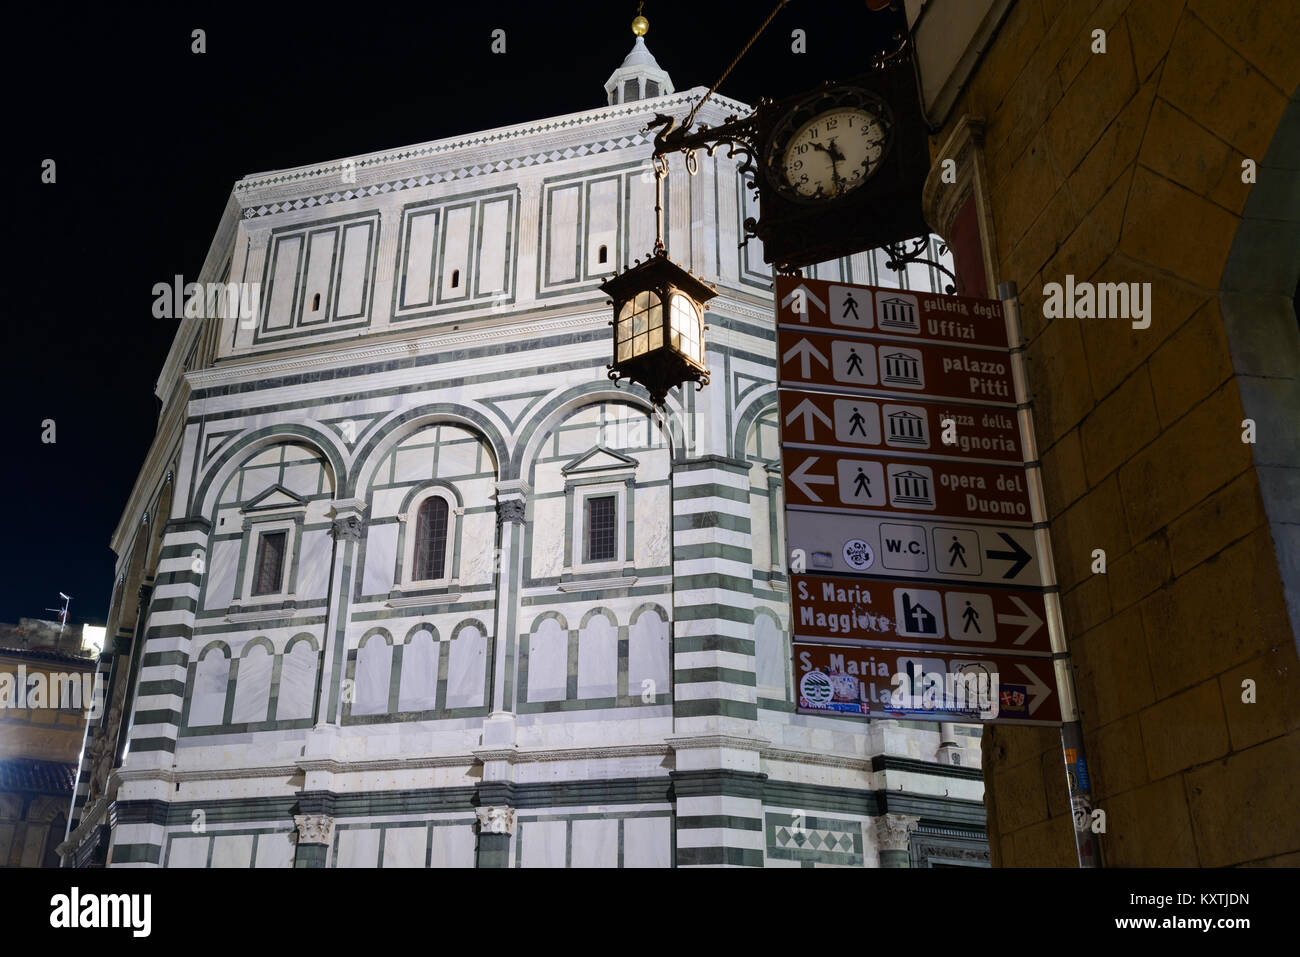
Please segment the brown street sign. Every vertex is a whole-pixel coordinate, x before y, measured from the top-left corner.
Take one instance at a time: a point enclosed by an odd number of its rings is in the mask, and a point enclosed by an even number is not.
[[[1005,349],[1008,345],[1002,303],[996,300],[987,300],[783,276],[776,278],[777,323],[808,329],[821,329],[848,336],[865,335],[947,342]]]
[[[784,443],[839,446],[847,450],[912,452],[960,458],[1023,463],[1023,454],[1016,415],[1011,411],[920,400],[881,400],[780,390],[782,436]],[[944,422],[950,420],[955,431],[955,443],[943,442]]]
[[[820,714],[836,703],[847,704],[856,692],[858,703],[876,717],[937,721],[1053,725],[1062,723],[1054,660],[1046,657],[985,657],[961,653],[941,653],[823,644],[797,643],[792,646],[798,710]]]
[[[938,460],[921,461],[885,456],[848,456],[826,451],[784,447],[782,453],[787,508],[795,507],[901,513],[931,517],[990,520],[1006,524],[1033,523],[1024,467]]]
[[[804,389],[811,387],[821,390],[857,394],[910,395],[1013,407],[1015,398],[1009,355],[1001,352],[919,342],[914,344],[841,337],[782,326],[777,329],[777,353],[780,385],[785,388]]]
[[[796,640],[833,640],[878,647],[911,647],[929,649],[927,653],[947,654],[955,649],[994,654],[1013,652],[1027,655],[1050,654],[1051,650],[1046,621],[1047,614],[1043,595],[1037,591],[942,585],[904,581],[865,580],[858,578],[795,574],[791,576],[792,632]]]

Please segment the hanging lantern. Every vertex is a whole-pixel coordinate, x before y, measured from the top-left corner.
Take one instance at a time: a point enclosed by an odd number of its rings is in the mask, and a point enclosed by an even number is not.
[[[707,301],[716,295],[716,289],[669,260],[662,248],[639,264],[607,280],[600,288],[611,297],[614,310],[613,360],[607,375],[616,382],[623,377],[644,385],[656,407],[662,407],[668,390],[687,382],[696,382],[701,389],[710,379],[705,363],[703,310]]]

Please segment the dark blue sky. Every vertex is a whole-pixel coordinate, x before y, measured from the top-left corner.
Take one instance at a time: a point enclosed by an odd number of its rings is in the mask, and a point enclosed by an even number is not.
[[[6,11],[5,57],[8,148],[2,153],[9,198],[0,350],[4,363],[4,496],[9,506],[8,540],[0,558],[0,621],[46,616],[61,590],[73,596],[72,620],[104,623],[116,563],[109,542],[153,436],[160,405],[152,391],[176,326],[151,317],[153,283],[196,278],[232,185],[241,175],[410,144],[604,105],[603,83],[631,48],[636,2],[593,2],[537,3],[330,5],[277,4],[144,7],[109,4],[92,13],[54,3],[19,5]],[[719,91],[742,101],[789,95],[821,81],[860,73],[895,22],[866,10],[864,0],[792,0]],[[767,0],[751,3],[647,0],[648,46],[679,88],[711,85],[775,4]],[[48,157],[57,162],[57,183],[40,183],[41,163]],[[190,53],[193,29],[206,30],[207,53]],[[491,32],[506,30],[507,54],[491,53]],[[807,53],[791,53],[791,31],[806,30]],[[42,420],[55,419],[57,442],[41,443]]]

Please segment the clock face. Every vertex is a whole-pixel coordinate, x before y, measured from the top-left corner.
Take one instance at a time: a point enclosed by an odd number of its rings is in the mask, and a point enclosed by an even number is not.
[[[819,97],[792,111],[778,123],[768,157],[768,177],[780,192],[794,199],[806,202],[833,200],[849,194],[869,180],[883,162],[891,144],[892,115],[885,103],[865,91],[841,89]]]

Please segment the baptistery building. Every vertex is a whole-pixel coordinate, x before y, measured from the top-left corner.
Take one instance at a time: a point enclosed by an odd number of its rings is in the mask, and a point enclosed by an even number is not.
[[[672,392],[660,413],[639,386],[610,382],[611,310],[599,284],[650,252],[655,234],[650,118],[685,115],[706,89],[678,91],[639,37],[595,109],[236,181],[200,276],[203,314],[185,314],[156,387],[163,404],[156,436],[112,540],[120,561],[98,678],[110,704],[88,726],[61,856],[65,866],[268,867],[456,867],[915,866],[988,864],[978,728],[797,714],[791,671],[776,403],[772,274],[741,225],[757,208],[732,159],[701,156],[694,176],[674,157],[664,187],[667,254],[717,287],[704,336],[709,385]],[[816,266],[816,277],[938,291],[942,276],[922,263],[894,272],[879,251]],[[715,126],[748,107],[713,95],[697,120]]]

